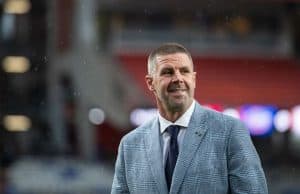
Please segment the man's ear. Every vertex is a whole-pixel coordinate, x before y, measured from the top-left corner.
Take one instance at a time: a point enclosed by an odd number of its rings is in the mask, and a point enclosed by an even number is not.
[[[197,76],[197,72],[193,72],[193,76],[194,82],[195,88],[196,86],[196,82]]]
[[[155,90],[153,84],[153,77],[150,75],[146,75],[145,77],[146,83],[148,87],[148,88],[150,91],[154,91]]]

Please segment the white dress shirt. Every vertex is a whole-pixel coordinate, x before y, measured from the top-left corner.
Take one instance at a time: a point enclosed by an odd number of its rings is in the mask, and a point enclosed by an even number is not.
[[[167,120],[160,115],[160,113],[158,113],[159,122],[161,138],[161,142],[163,157],[163,164],[165,167],[166,159],[166,155],[169,148],[170,135],[166,131],[167,127],[168,127],[171,125],[176,125],[180,126],[180,130],[177,138],[178,144],[178,149],[180,153],[181,147],[181,146],[185,133],[190,121],[192,115],[194,111],[195,105],[195,101],[194,99],[192,103],[190,106],[184,114],[173,123]]]

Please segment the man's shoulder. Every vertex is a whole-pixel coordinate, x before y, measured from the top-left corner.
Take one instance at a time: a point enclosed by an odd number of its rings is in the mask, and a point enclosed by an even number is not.
[[[208,116],[208,120],[209,119],[217,121],[226,121],[235,122],[239,122],[239,119],[233,118],[235,117],[230,116],[218,111],[211,109],[205,108],[205,110]]]
[[[152,127],[155,122],[158,122],[156,117],[152,119],[137,127],[128,133],[124,136],[123,135],[122,141],[125,143],[129,143],[138,142],[142,140],[145,135],[149,135],[149,134],[151,131]]]
[[[213,124],[211,125],[215,125],[226,126],[236,124],[240,124],[242,123],[241,120],[238,119],[231,116],[226,115],[221,112],[219,112],[215,110],[201,106],[199,105],[197,109],[198,109],[198,112],[201,112],[201,115],[205,115],[206,119],[205,117],[206,122]]]

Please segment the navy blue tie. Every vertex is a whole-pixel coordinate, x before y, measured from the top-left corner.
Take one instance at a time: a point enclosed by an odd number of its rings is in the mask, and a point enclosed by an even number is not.
[[[170,135],[170,142],[169,149],[166,155],[166,161],[165,172],[167,185],[169,191],[171,185],[173,172],[175,167],[178,155],[178,148],[177,137],[180,129],[179,126],[175,125],[172,125],[167,128],[167,131]]]

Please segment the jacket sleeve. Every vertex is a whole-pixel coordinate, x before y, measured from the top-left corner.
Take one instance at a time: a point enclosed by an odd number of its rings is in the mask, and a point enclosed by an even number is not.
[[[231,126],[229,129],[229,135],[227,149],[227,155],[228,159],[227,164],[228,166],[229,188],[232,194],[267,194],[268,192],[266,180],[261,164],[260,158],[259,157],[252,142],[248,131],[246,127],[240,121],[230,120],[233,122],[231,124],[226,126]]]
[[[118,150],[118,154],[115,166],[115,171],[112,185],[111,194],[118,194],[125,193],[129,193],[129,190],[127,185],[126,176],[126,172],[124,158],[123,140],[121,140]]]

